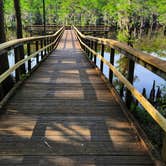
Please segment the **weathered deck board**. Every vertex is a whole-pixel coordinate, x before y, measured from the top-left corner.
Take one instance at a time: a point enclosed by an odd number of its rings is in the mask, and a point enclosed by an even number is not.
[[[12,166],[16,165],[23,166],[74,166],[78,165],[95,166],[103,165],[107,166],[128,165],[138,166],[147,165],[153,165],[153,164],[147,152],[141,144],[136,134],[112,94],[101,79],[98,73],[89,63],[83,54],[73,32],[71,31],[65,31],[62,39],[57,49],[51,55],[41,66],[24,84],[11,99],[6,107],[8,113],[0,118],[0,165],[7,166]]]

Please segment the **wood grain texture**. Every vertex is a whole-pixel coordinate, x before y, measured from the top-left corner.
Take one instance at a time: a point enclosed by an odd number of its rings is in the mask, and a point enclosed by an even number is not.
[[[124,77],[122,73],[117,70],[115,66],[114,66],[107,60],[101,55],[100,54],[96,52],[83,42],[79,36],[77,36],[81,44],[95,56],[103,63],[109,67],[109,68],[114,74],[127,88],[130,92],[138,101],[145,109],[157,123],[166,133],[166,118],[150,103],[135,87]],[[75,29],[79,34],[83,35],[76,29]],[[101,66],[100,67],[101,69]]]
[[[150,158],[147,152],[142,145],[132,126],[128,121],[112,94],[101,79],[99,73],[91,66],[86,58],[83,54],[77,41],[73,31],[66,30],[57,49],[47,59],[18,90],[8,103],[6,107],[8,113],[0,117],[0,165],[7,166],[13,166],[17,165],[22,166],[99,166],[116,166],[121,165],[125,166],[132,165],[132,166],[153,165],[153,162]]]

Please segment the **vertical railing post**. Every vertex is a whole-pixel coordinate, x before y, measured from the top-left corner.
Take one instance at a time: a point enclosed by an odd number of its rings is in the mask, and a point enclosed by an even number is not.
[[[51,52],[52,52],[54,48],[54,44],[52,44],[51,48]],[[54,37],[51,39],[51,43],[53,43],[55,41],[54,38]]]
[[[56,49],[60,40],[60,37],[58,33],[57,38],[57,40]]]
[[[166,162],[166,132],[164,132],[163,140],[162,151],[162,153],[161,151],[163,161]]]
[[[87,39],[85,39],[84,42],[87,46]],[[87,48],[85,46],[85,51],[87,55]]]
[[[84,43],[84,39],[83,39],[79,36],[82,42]],[[81,47],[84,51],[84,48],[83,44],[81,44]]]
[[[50,46],[49,45],[48,50],[49,55],[51,51]],[[50,41],[50,38],[48,38],[48,46],[51,42]]]
[[[48,48],[48,52],[50,55],[51,49],[50,50],[51,46],[50,45]],[[50,38],[49,37],[48,40],[48,46],[51,42]]]
[[[101,47],[101,56],[104,57],[104,44],[102,44]],[[100,69],[102,73],[103,71],[103,61],[101,60],[100,65]]]
[[[88,48],[89,46],[89,40],[86,41]],[[89,55],[89,50],[87,48],[87,55]]]
[[[93,58],[93,53],[91,51],[90,53],[90,58],[91,62]],[[93,41],[90,41],[90,48],[93,49]]]
[[[115,49],[111,48],[110,53],[110,62],[113,66],[114,64],[114,59],[115,53]],[[111,69],[109,69],[109,79],[110,83],[113,83],[113,73]]]
[[[52,44],[49,48],[49,52],[51,53],[52,49]],[[52,42],[52,39],[50,37],[49,39],[49,44],[53,43]]]
[[[49,54],[49,48],[46,49],[46,54],[45,55]],[[44,39],[46,40],[46,45],[45,46],[49,45],[48,44],[48,38]]]
[[[97,40],[94,44],[94,49],[97,54]],[[94,62],[96,66],[96,56],[94,56]]]
[[[36,41],[36,51],[40,50],[39,49],[39,43],[40,42]],[[39,62],[39,54],[37,54],[36,57],[37,65]]]
[[[40,48],[43,48],[43,40],[41,40],[40,43]],[[41,59],[43,59],[43,51],[41,51]]]
[[[85,41],[85,43],[88,47],[88,42],[86,38]],[[86,47],[85,50],[86,54],[88,54],[88,49]]]
[[[81,44],[81,47],[84,51],[84,47],[83,44]],[[79,36],[82,42],[84,43],[84,39],[83,39]],[[78,35],[78,34],[77,33],[77,35]]]
[[[124,95],[124,84],[120,82],[120,88],[119,92],[121,99]],[[130,105],[132,103],[129,103],[129,107]],[[132,98],[131,97],[131,99],[132,99]]]
[[[83,43],[86,44],[86,43],[85,39],[82,39]],[[83,44],[83,50],[86,51],[86,48]]]
[[[51,53],[53,51],[54,45],[54,44],[51,45]],[[51,43],[53,43],[54,40],[55,39],[51,38]]]
[[[47,49],[44,49],[44,55],[45,57],[47,53]],[[47,42],[45,38],[44,41],[44,48],[47,44]]]
[[[0,100],[3,99],[3,98],[5,94],[4,95],[4,90],[1,82],[0,85]],[[0,110],[1,112],[1,108]]]
[[[48,46],[47,51],[48,55],[50,52],[50,48]],[[49,38],[47,38],[46,41],[47,41],[47,45],[49,45]]]
[[[20,62],[20,56],[19,47],[17,47],[14,49],[15,59],[15,65],[19,60]],[[20,79],[20,74],[21,76],[20,72],[20,68],[21,67],[17,68],[15,72],[15,77],[17,83]]]
[[[57,38],[56,49],[60,40],[60,38],[57,34]]]
[[[52,51],[53,51],[55,44],[55,42],[56,38],[54,36],[52,39],[52,43],[53,41],[54,43],[52,46]]]
[[[84,45],[83,48],[84,52],[86,52],[86,47]],[[85,39],[82,39],[83,43],[86,44],[86,43]]]
[[[53,49],[56,48],[57,39],[57,35],[54,39],[54,42]]]
[[[52,38],[52,42],[54,42],[54,44],[52,46],[52,51],[55,47],[56,36]]]
[[[27,43],[27,56],[30,56],[31,52],[31,50],[30,43]],[[28,60],[28,72],[31,73],[31,60],[32,59]]]
[[[52,52],[53,48],[53,44],[50,46],[50,52]],[[53,43],[53,39],[54,38],[50,38],[50,44]]]
[[[57,33],[56,39],[56,43],[55,48],[57,48],[60,38]]]
[[[56,37],[53,37],[52,39],[52,43],[53,41],[54,43],[52,46],[52,52],[55,46],[55,43]]]
[[[128,58],[128,73],[127,78],[130,83],[133,84],[134,77],[134,73],[135,63],[134,61]],[[128,89],[126,92],[126,105],[129,109],[132,101],[132,95],[130,91]]]
[[[90,51],[88,49],[88,58],[90,58]],[[88,40],[88,47],[90,47],[90,40]]]

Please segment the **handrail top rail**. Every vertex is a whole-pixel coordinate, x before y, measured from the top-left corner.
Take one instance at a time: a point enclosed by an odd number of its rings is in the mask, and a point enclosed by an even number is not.
[[[76,27],[111,27],[108,25],[76,25]],[[37,25],[33,24],[32,25],[28,25],[24,27],[44,27],[44,25],[36,24]],[[51,24],[46,24],[46,26],[47,26],[50,27],[48,26],[56,27],[63,26],[63,25]],[[72,26],[70,25],[64,25],[65,26]]]
[[[46,27],[59,27],[64,25],[49,24],[46,24]],[[28,25],[24,27],[44,27],[44,25],[35,24],[37,25],[32,24],[34,25]]]
[[[75,27],[109,27],[111,26],[105,25],[78,25]]]
[[[88,35],[86,35],[82,34],[74,25],[74,28],[79,34],[82,38],[97,42],[100,44],[103,44],[108,46],[113,47],[126,51],[126,53],[130,54],[130,55],[134,56],[139,59],[159,69],[165,73],[166,73],[166,61],[162,60],[157,57],[155,57],[149,54],[143,52],[137,49],[131,47],[126,44],[123,43],[112,39],[108,39],[95,37]]]
[[[0,45],[0,52],[8,48],[14,47],[16,45],[28,42],[30,42],[38,40],[45,39],[49,38],[54,37],[64,28],[64,26],[62,27],[56,32],[52,35],[39,36],[35,37],[30,37],[18,39],[16,39],[2,43]]]
[[[38,46],[38,50],[37,50],[33,53],[31,54],[30,52],[28,56],[23,58],[24,59],[20,59],[16,62],[15,63],[13,66],[8,69],[3,73],[0,75],[0,83],[2,83],[12,72],[18,68],[27,61],[29,60],[38,54],[42,51],[46,50],[46,49],[55,43],[56,40],[57,42],[58,37],[63,33],[63,27],[61,28],[53,35],[51,35],[51,36],[52,37],[56,38],[56,39],[52,41],[50,41],[50,43],[45,45],[44,47],[39,49],[39,48]],[[47,37],[50,37],[50,36],[50,35],[47,35]],[[42,35],[40,38],[39,36],[39,39],[43,37]],[[0,107],[1,109],[1,104]]]
[[[76,29],[75,28],[78,38],[78,39],[80,42],[82,44],[92,53],[102,61],[103,61],[103,63],[107,65],[117,77],[128,89],[132,94],[145,109],[150,115],[159,125],[166,133],[166,119],[152,104],[137,90],[119,71],[108,61],[101,55],[85,44],[81,39],[78,33],[79,31]]]

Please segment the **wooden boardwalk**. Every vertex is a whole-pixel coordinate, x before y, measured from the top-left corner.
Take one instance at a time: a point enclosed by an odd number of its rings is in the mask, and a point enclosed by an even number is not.
[[[0,166],[67,166],[108,166],[121,165],[125,166],[132,165],[136,166],[149,165],[153,164],[147,152],[140,142],[134,130],[123,113],[119,105],[114,98],[113,92],[110,92],[97,71],[90,64],[81,50],[78,42],[75,37],[74,32],[66,30],[58,47],[38,69],[32,75],[23,85],[11,99],[6,106],[8,113],[0,118]]]

